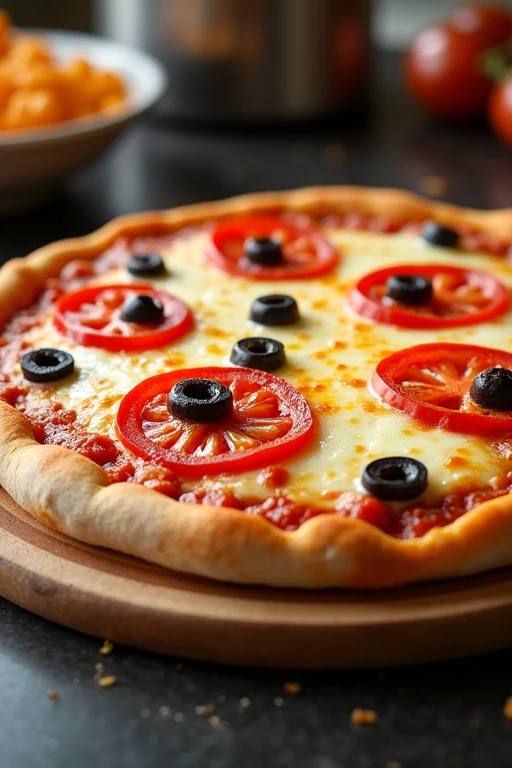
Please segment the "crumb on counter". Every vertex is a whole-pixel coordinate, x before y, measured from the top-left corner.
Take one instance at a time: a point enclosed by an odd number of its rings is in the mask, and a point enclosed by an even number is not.
[[[114,649],[114,646],[112,642],[106,639],[103,644],[101,648],[99,650],[99,654],[103,656],[107,656],[107,655],[111,654]]]
[[[512,696],[509,696],[506,700],[503,709],[503,713],[506,719],[507,719],[512,721]]]
[[[55,689],[51,688],[49,688],[47,694],[49,699],[53,701],[59,701],[60,697],[58,693]]]
[[[428,175],[420,179],[419,184],[420,191],[424,194],[433,197],[442,197],[446,195],[449,187],[446,179],[439,175]]]
[[[216,709],[214,704],[210,703],[209,704],[196,706],[195,709],[196,714],[201,715],[210,715],[214,714],[215,710]]]
[[[291,696],[295,696],[300,694],[302,689],[300,684],[293,682],[286,682],[284,685],[284,689],[287,694]]]
[[[103,688],[108,688],[112,687],[116,685],[118,681],[116,676],[112,675],[107,675],[109,676],[102,677],[98,679],[98,685]]]
[[[378,717],[377,713],[373,710],[359,708],[355,708],[352,712],[350,718],[351,723],[359,727],[369,725],[375,725],[378,721]]]

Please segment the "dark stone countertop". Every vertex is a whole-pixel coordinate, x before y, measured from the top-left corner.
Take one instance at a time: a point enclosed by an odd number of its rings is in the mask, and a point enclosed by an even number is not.
[[[167,767],[245,768],[303,766],[310,768],[488,768],[509,768],[512,764],[512,724],[502,716],[504,701],[512,692],[512,653],[506,652],[449,664],[386,671],[288,672],[223,668],[118,648],[106,660],[98,655],[99,641],[56,627],[0,600],[0,768],[146,768]],[[0,259],[21,255],[53,239],[86,233],[121,213],[219,198],[250,191],[336,183],[402,187],[417,191],[425,175],[441,175],[448,181],[448,199],[459,204],[491,208],[512,205],[512,152],[500,147],[483,126],[462,129],[435,125],[406,103],[399,91],[394,58],[378,60],[379,86],[367,119],[359,122],[333,121],[329,124],[261,131],[247,128],[223,131],[171,126],[154,120],[136,127],[97,163],[74,178],[60,195],[40,210],[0,221]],[[375,727],[358,728],[350,724],[350,711],[357,706],[375,709],[380,719]],[[93,678],[99,661],[120,680],[115,688],[101,690]],[[300,696],[288,696],[283,687],[288,680],[302,685]],[[51,702],[46,693],[50,687],[58,691],[61,700]],[[215,705],[215,713],[204,714],[206,705]]]

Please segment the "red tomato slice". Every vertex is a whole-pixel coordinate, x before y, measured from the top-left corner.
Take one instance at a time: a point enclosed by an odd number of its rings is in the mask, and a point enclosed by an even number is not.
[[[123,284],[90,287],[65,295],[57,302],[54,320],[55,326],[63,335],[84,346],[99,347],[109,351],[126,351],[143,350],[167,345],[181,336],[192,327],[192,315],[186,304],[180,299],[163,291],[154,289],[148,284]],[[123,321],[120,316],[123,304],[137,295],[148,295],[161,301],[164,307],[164,317],[162,322],[156,325],[141,324]]]
[[[320,231],[311,227],[302,226],[278,217],[257,217],[235,219],[220,223],[212,233],[210,247],[207,253],[209,260],[223,271],[255,280],[274,280],[299,279],[322,275],[332,270],[338,260],[338,252],[327,240]],[[282,245],[283,259],[282,263],[265,266],[251,263],[244,255],[244,243],[251,237],[257,238],[270,237],[279,241]]]
[[[227,472],[242,472],[281,462],[305,447],[313,435],[313,417],[307,401],[297,390],[285,381],[265,372],[243,368],[210,367],[179,370],[154,376],[137,385],[121,401],[117,417],[117,432],[124,445],[136,455],[175,470],[186,476],[195,478]],[[211,379],[229,387],[233,395],[233,410],[230,415],[216,422],[207,424],[180,419],[169,413],[166,402],[167,395],[177,382],[189,378]]]
[[[441,343],[419,345],[401,350],[382,360],[377,366],[372,378],[372,384],[377,395],[389,405],[431,426],[458,432],[481,435],[512,430],[512,412],[500,412],[487,410],[476,405],[469,396],[469,391],[476,376],[484,370],[494,367],[501,367],[512,370],[512,354],[504,351],[473,345]]]
[[[369,273],[364,276],[351,291],[347,298],[350,307],[359,314],[377,322],[418,329],[443,328],[471,325],[491,320],[506,312],[509,307],[510,299],[508,288],[495,278],[483,272],[455,267],[438,265],[401,265]],[[386,282],[391,276],[404,274],[425,277],[433,282],[433,297],[426,305],[410,306],[394,300],[386,296]]]

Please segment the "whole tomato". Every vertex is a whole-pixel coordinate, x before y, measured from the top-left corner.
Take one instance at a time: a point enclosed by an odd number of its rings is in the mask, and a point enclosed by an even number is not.
[[[512,77],[493,87],[489,101],[488,108],[488,115],[489,121],[494,132],[503,142],[512,146]]]
[[[452,13],[449,19],[450,25],[462,32],[477,37],[482,48],[484,49],[504,43],[512,36],[512,11],[500,5],[486,5],[467,3],[456,8]]]
[[[482,43],[478,36],[465,33],[447,23],[430,26],[421,31],[413,41],[405,60],[405,77],[406,85],[412,96],[425,108],[435,114],[448,119],[465,119],[484,114],[492,84],[479,70],[479,58],[482,52]]]

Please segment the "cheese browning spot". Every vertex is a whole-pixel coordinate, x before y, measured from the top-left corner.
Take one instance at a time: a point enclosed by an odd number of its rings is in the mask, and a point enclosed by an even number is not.
[[[444,460],[444,465],[447,469],[454,470],[461,469],[465,468],[469,466],[469,462],[464,458],[460,456],[449,456]]]

